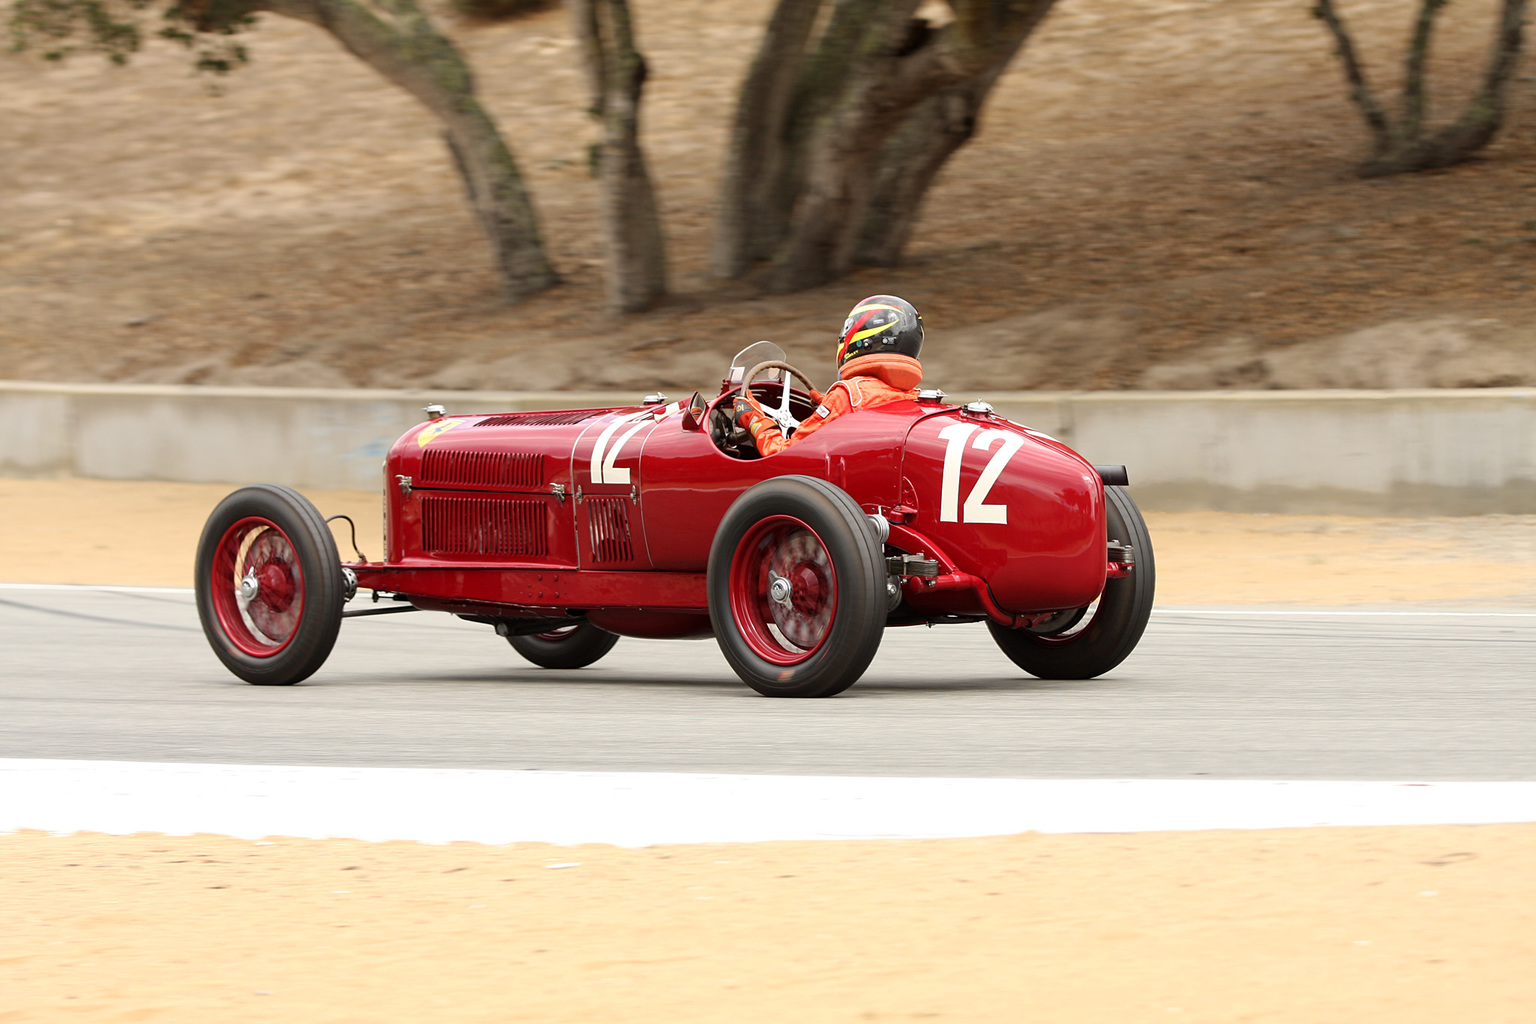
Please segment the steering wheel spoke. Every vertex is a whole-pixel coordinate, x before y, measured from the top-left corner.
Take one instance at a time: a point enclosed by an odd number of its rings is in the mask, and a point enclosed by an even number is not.
[[[791,391],[789,374],[784,374],[782,393],[779,409],[774,410],[764,410],[787,432],[799,426],[799,420],[793,417],[789,410]]]
[[[769,370],[777,369],[783,372],[782,393],[778,409],[765,407],[763,411],[779,425],[786,435],[799,426],[800,421],[790,413],[791,395],[791,376],[798,379],[810,391],[814,391],[815,387],[806,374],[790,364],[776,359],[759,363],[749,369],[744,375],[738,393],[738,397],[750,396],[751,383],[761,374]]]

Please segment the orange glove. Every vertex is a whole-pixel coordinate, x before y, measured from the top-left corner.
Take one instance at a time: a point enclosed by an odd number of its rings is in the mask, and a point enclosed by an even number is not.
[[[751,397],[738,397],[734,404],[734,422],[748,431],[757,445],[759,436],[765,431],[779,432],[778,424],[763,411],[755,399]],[[758,444],[760,451],[762,446]]]

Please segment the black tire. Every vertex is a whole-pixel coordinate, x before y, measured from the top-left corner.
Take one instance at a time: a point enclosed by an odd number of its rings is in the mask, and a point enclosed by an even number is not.
[[[291,685],[309,677],[326,661],[338,635],[344,601],[344,580],[333,536],[319,511],[306,499],[291,488],[265,484],[241,488],[222,500],[209,517],[198,545],[195,568],[196,602],[203,630],[216,656],[235,675],[255,685]],[[242,590],[241,581],[248,578],[255,582],[250,594]]]
[[[520,655],[537,666],[548,669],[578,669],[593,664],[607,654],[618,641],[619,636],[587,623],[583,623],[546,634],[517,636],[507,636],[507,641]]]
[[[824,481],[806,476],[785,476],[759,483],[742,494],[729,508],[714,537],[708,563],[707,586],[710,618],[722,653],[741,679],[760,694],[773,697],[827,697],[843,691],[859,679],[879,648],[886,621],[885,568],[881,545],[861,508],[842,490]],[[769,597],[777,565],[789,582],[776,600]]]
[[[1082,627],[1073,630],[1069,621],[1060,635],[1042,635],[989,622],[988,627],[1003,653],[1027,673],[1044,679],[1084,679],[1101,675],[1119,665],[1135,647],[1142,636],[1154,603],[1155,569],[1152,545],[1144,520],[1131,497],[1120,487],[1105,487],[1109,538],[1132,544],[1135,556],[1135,568],[1128,577],[1109,579],[1092,618]]]

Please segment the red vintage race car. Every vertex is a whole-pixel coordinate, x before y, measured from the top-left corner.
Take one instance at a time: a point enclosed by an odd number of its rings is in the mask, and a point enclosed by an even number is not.
[[[1154,569],[1150,539],[1120,467],[1093,467],[1060,441],[997,416],[988,404],[948,405],[940,391],[843,416],[777,455],[762,459],[730,417],[735,396],[747,388],[787,430],[814,411],[809,382],[772,343],[758,342],[736,355],[716,397],[669,404],[659,394],[625,408],[447,416],[438,407],[394,444],[385,463],[385,558],[342,561],[327,520],[299,493],[270,484],[241,488],[217,505],[199,540],[195,582],[199,615],[214,652],[234,674],[254,684],[286,685],[306,679],[326,661],[344,617],[426,608],[491,626],[528,660],[546,668],[578,668],[601,659],[621,636],[664,638],[714,636],[731,666],[753,689],[768,696],[827,697],[855,683],[874,657],[886,627],[984,621],[1001,650],[1027,673],[1046,678],[1087,678],[1116,667],[1139,641],[1153,605]],[[372,591],[372,601],[348,610],[359,589]]]

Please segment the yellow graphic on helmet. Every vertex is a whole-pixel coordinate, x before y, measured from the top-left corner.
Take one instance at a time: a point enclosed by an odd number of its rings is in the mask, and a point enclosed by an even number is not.
[[[887,304],[874,303],[857,307],[850,312],[848,319],[848,327],[854,330],[843,338],[838,350],[837,356],[840,361],[848,348],[867,338],[871,337],[899,325],[901,310],[897,307]],[[855,330],[879,310],[888,310],[898,315],[885,324],[860,330]],[[865,314],[861,319],[860,314]]]

